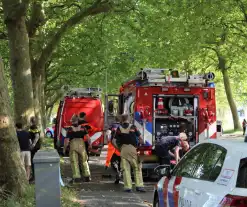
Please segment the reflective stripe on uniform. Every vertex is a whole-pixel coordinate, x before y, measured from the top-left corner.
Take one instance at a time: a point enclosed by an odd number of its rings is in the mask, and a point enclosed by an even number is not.
[[[29,129],[28,131],[31,133],[40,133],[40,130],[38,129]]]
[[[121,125],[119,128],[121,132],[121,133],[125,134],[129,134],[131,126],[129,124],[128,128],[123,128]]]

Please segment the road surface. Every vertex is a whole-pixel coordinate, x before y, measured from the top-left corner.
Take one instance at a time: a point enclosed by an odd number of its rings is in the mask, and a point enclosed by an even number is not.
[[[106,178],[101,176],[111,174],[111,170],[105,171],[104,166],[106,155],[106,147],[99,157],[91,157],[89,162],[92,176],[92,181],[89,183],[84,183],[72,186],[78,190],[79,194],[78,200],[81,204],[81,206],[86,207],[126,207],[124,206],[133,207],[151,207],[152,203],[153,189],[156,181],[145,182],[145,189],[148,191],[145,193],[138,193],[134,191],[133,193],[127,193],[123,192],[123,185],[122,181],[119,185],[114,185],[114,178]],[[69,161],[69,157],[65,158],[65,164],[62,168],[63,179],[65,183],[68,183],[71,178],[72,173],[70,168]],[[243,135],[229,135],[229,134],[221,137],[220,139],[235,140],[244,140]]]
[[[101,175],[109,175],[112,173],[111,169],[105,170],[104,167],[104,162],[106,153],[104,150],[100,157],[90,157],[90,161],[89,161],[92,179],[91,183],[85,183],[73,185],[79,193],[78,202],[80,202],[83,207],[126,207],[124,206],[133,207],[152,207],[152,199],[154,186],[156,181],[145,182],[146,193],[136,193],[133,184],[133,193],[129,193],[123,192],[123,184],[121,181],[119,185],[114,184],[114,178],[107,177]],[[63,180],[69,187],[68,183],[71,179],[72,173],[69,164],[69,157],[64,157],[65,163],[62,167]]]

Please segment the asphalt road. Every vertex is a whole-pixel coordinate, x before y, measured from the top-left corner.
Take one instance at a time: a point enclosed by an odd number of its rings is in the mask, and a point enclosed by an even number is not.
[[[123,207],[127,206],[132,207],[148,207],[152,206],[153,189],[156,181],[151,181],[145,182],[146,193],[138,193],[134,191],[133,193],[127,193],[123,192],[123,185],[122,181],[119,185],[114,185],[114,178],[106,177],[102,177],[102,175],[107,175],[112,174],[111,170],[105,171],[104,166],[105,159],[106,155],[106,149],[102,152],[100,157],[90,157],[90,161],[89,161],[92,179],[91,183],[84,183],[72,186],[77,189],[79,193],[78,201],[80,202],[83,207]],[[69,159],[68,157],[64,159],[66,164],[62,168],[63,179],[65,184],[69,182],[72,174],[69,163]],[[225,135],[219,139],[236,140],[243,140],[243,136],[239,135]]]
[[[78,201],[80,202],[83,207],[123,207],[127,206],[132,207],[148,207],[152,206],[153,189],[156,182],[152,181],[145,182],[146,193],[141,193],[135,192],[135,188],[133,184],[133,193],[129,193],[123,192],[123,184],[121,181],[119,185],[114,184],[114,177],[106,177],[112,173],[111,169],[105,170],[104,167],[105,153],[103,152],[100,157],[90,157],[90,161],[89,161],[91,173],[92,181],[88,183],[84,183],[73,185],[73,188],[77,189],[79,193]],[[64,158],[66,163],[63,167],[62,172],[63,176],[63,180],[67,185],[70,180],[72,173],[69,164],[69,158]],[[105,174],[107,176],[101,176]]]

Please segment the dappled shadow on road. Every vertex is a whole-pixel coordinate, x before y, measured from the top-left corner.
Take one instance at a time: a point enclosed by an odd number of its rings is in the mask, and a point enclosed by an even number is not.
[[[82,183],[78,184],[70,185],[69,186],[74,189],[78,192],[77,202],[81,204],[81,206],[86,207],[94,206],[101,207],[127,206],[132,207],[147,207],[151,206],[153,191],[154,182],[145,183],[145,187],[147,191],[146,193],[138,193],[134,191],[133,193],[129,193],[123,192],[123,184],[121,181],[119,185],[114,184],[114,176],[110,177],[106,177],[106,178],[101,175],[106,174],[111,174],[112,171],[109,168],[107,171],[104,169],[104,165],[100,164],[96,157],[96,159],[91,159],[90,163],[90,168],[92,177],[92,181],[88,183]],[[71,178],[71,169],[69,165],[69,160],[66,161],[62,168],[64,182],[67,183]],[[134,186],[133,184],[133,189],[135,189]]]
[[[145,207],[149,206],[148,203],[136,194],[132,193],[127,193],[120,191],[115,191],[111,190],[107,191],[100,190],[98,191],[81,191],[79,198],[79,200],[83,202],[84,206],[90,206],[105,207],[110,206],[108,207],[121,206],[125,206],[136,207],[141,206]]]
[[[234,133],[232,134],[224,134],[218,139],[244,139],[244,135],[243,135],[239,133]]]

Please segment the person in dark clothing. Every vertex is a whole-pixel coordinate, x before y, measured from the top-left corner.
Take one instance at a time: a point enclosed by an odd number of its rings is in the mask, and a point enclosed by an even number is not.
[[[160,164],[161,165],[165,164],[170,165],[170,160],[171,162],[172,157],[174,157],[176,161],[176,163],[178,163],[180,159],[179,153],[180,147],[181,146],[183,151],[187,151],[188,149],[187,137],[182,136],[175,137],[177,136],[168,136],[166,137],[161,137],[161,138],[157,140],[155,147],[156,155],[158,156]],[[172,152],[173,150],[174,154]]]
[[[30,148],[32,143],[30,134],[24,130],[23,129],[22,123],[16,123],[16,129],[17,137],[18,139],[21,152],[21,159],[25,168],[26,172],[27,180],[31,179],[30,178],[31,159],[31,155]]]
[[[81,112],[79,115],[79,125],[83,126],[88,130],[86,131],[90,131],[92,128],[86,120],[85,121],[86,114],[85,112]],[[88,146],[89,148],[89,142],[88,144],[87,140],[84,140],[86,150],[88,157],[88,162],[89,160],[89,151]]]
[[[125,115],[122,115],[122,122],[120,126],[118,128],[116,134],[116,141],[117,145],[120,150],[121,162],[121,168],[123,171],[124,191],[127,192],[132,192],[131,168],[132,167],[134,172],[135,182],[136,191],[141,192],[145,192],[143,181],[142,172],[142,166],[140,161],[138,157],[137,150],[138,145],[137,138],[138,138],[140,143],[143,143],[143,139],[142,139],[140,131],[138,130],[136,126],[129,123],[129,118],[127,114],[123,114]]]
[[[86,128],[90,136],[91,136],[95,133],[97,132],[101,132],[103,130],[95,127],[91,124],[85,120],[86,116],[86,113],[85,112],[81,112],[79,115],[79,125],[80,125]],[[89,159],[89,145],[86,139],[84,140],[86,149],[88,156]]]
[[[33,159],[36,153],[41,147],[40,131],[36,123],[36,121],[35,117],[31,117],[30,122],[29,135],[30,133],[32,143],[31,148],[31,156],[32,172],[32,179],[31,177],[30,181],[33,181],[35,177],[34,168]]]
[[[244,119],[242,123],[243,133],[244,136],[245,134],[246,128],[246,124],[247,124],[246,120]]]
[[[85,112],[81,112],[79,115],[79,125],[84,124],[89,122],[85,121],[86,113]]]
[[[70,158],[72,171],[73,175],[73,179],[72,182],[79,182],[81,179],[81,174],[83,175],[86,182],[90,182],[90,173],[89,166],[87,160],[87,154],[85,149],[84,138],[86,137],[88,142],[90,142],[90,139],[86,128],[78,124],[78,117],[79,116],[75,115],[72,118],[72,126],[68,129],[67,136],[65,140],[65,149],[66,149],[69,142],[70,146]],[[82,166],[82,172],[79,171]],[[81,166],[78,165],[81,163]]]

